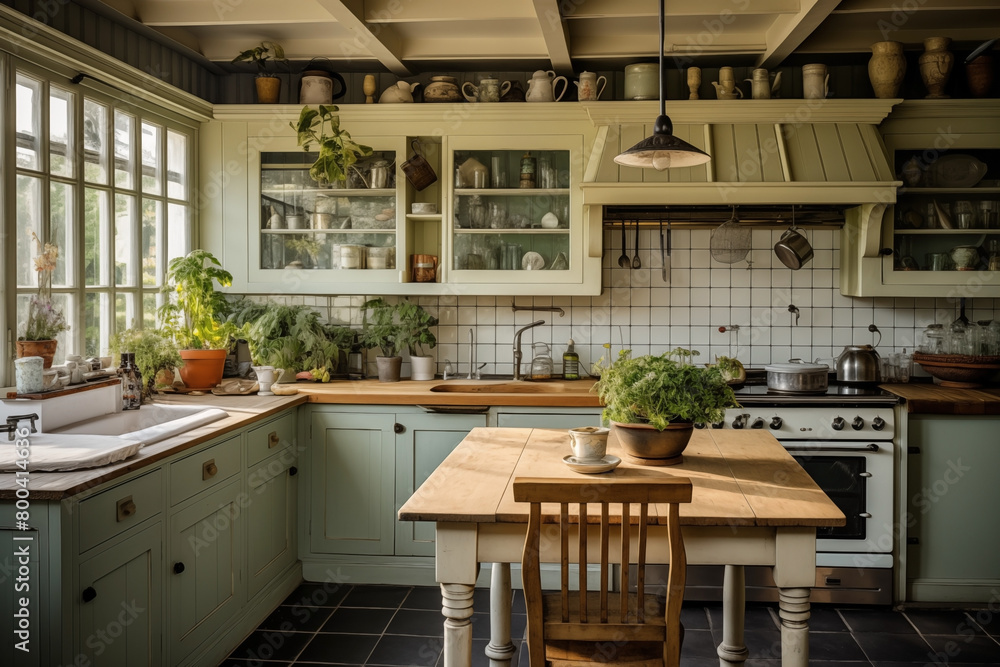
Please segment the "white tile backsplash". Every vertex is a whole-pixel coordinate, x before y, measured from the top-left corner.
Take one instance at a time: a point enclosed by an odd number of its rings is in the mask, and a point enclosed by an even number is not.
[[[517,297],[517,305],[560,306],[567,312],[563,318],[556,313],[511,312],[511,297],[445,295],[419,298],[418,302],[439,318],[437,356],[441,372],[446,357],[463,377],[468,372],[468,328],[476,329],[477,355],[488,373],[512,373],[512,340],[514,329],[540,318],[548,324],[527,331],[521,344],[525,362],[531,361],[531,342],[549,342],[558,371],[567,338],[573,337],[584,369],[609,351],[603,346],[610,342],[612,359],[622,347],[630,347],[637,353],[661,353],[677,346],[693,347],[706,361],[719,354],[735,355],[755,367],[793,357],[828,359],[849,343],[875,343],[878,337],[867,329],[874,322],[882,333],[880,353],[912,348],[919,332],[932,321],[951,322],[957,315],[957,303],[945,298],[854,298],[842,296],[839,287],[839,231],[811,230],[808,235],[815,248],[814,260],[797,272],[786,269],[774,256],[772,247],[781,230],[755,230],[752,235],[751,270],[745,261],[728,266],[710,259],[708,230],[673,230],[673,253],[669,286],[660,277],[658,235],[644,233],[639,237],[644,268],[636,271],[617,268],[621,233],[605,232],[604,291],[596,297]],[[308,303],[335,323],[360,325],[359,308],[366,297],[307,297],[288,295],[273,299],[285,303]],[[969,299],[966,310],[973,320],[998,318],[1000,299]],[[787,307],[792,303],[801,311],[798,327]],[[737,332],[727,328],[739,324]]]

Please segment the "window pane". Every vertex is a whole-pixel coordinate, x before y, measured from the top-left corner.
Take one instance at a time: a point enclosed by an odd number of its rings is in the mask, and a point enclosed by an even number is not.
[[[162,158],[160,144],[161,130],[159,126],[146,122],[142,122],[141,129],[142,175],[142,191],[151,194],[162,194]]]
[[[85,299],[85,310],[84,314],[85,330],[84,342],[85,350],[84,354],[88,357],[99,357],[107,354],[110,334],[111,315],[109,294],[104,293],[87,292]]]
[[[133,175],[135,167],[134,160],[133,130],[134,126],[134,117],[116,110],[115,115],[115,186],[131,189],[135,187]]]
[[[17,166],[30,169],[40,169],[41,109],[41,83],[20,74],[16,78],[16,140]]]
[[[119,293],[115,297],[115,331],[122,331],[129,328],[136,319],[135,302],[135,295],[130,293],[124,294]]]
[[[71,286],[74,251],[72,244],[73,214],[75,209],[74,198],[74,185],[52,181],[50,185],[50,198],[49,202],[50,214],[50,242],[58,246],[59,252],[55,270],[52,275],[53,286]]]
[[[115,272],[115,284],[121,286],[135,286],[135,251],[134,242],[135,216],[135,197],[128,195],[116,194],[115,199],[115,239],[114,244]]]
[[[143,277],[142,275],[142,284],[147,287],[157,286],[162,267],[161,246],[159,240],[162,236],[162,202],[158,200],[143,199],[142,209],[142,235],[141,244]]]
[[[85,203],[84,279],[87,286],[110,286],[110,279],[107,259],[111,235],[108,202],[108,193],[102,190],[87,188],[85,192]]]
[[[87,181],[97,183],[106,184],[108,179],[108,170],[107,166],[108,156],[107,126],[108,110],[106,106],[85,97],[84,102],[84,122],[83,133],[84,155],[84,176]]]
[[[149,329],[157,329],[156,312],[158,305],[158,297],[156,292],[147,292],[143,292],[143,327]]]
[[[186,197],[187,189],[187,136],[182,134],[167,130],[167,197],[181,199]]]
[[[169,203],[167,209],[167,262],[172,259],[186,255],[191,249],[189,214],[189,207],[184,205]]]
[[[22,287],[27,286],[37,286],[37,277],[34,268],[33,258],[38,254],[35,242],[31,239],[31,232],[35,232],[41,238],[41,208],[42,204],[41,191],[42,179],[18,174],[17,179],[16,223],[17,231],[16,235],[17,251],[17,285]]]
[[[49,104],[49,150],[50,158],[49,169],[52,174],[68,177],[72,177],[74,173],[73,145],[74,95],[68,91],[57,88],[51,86]]]

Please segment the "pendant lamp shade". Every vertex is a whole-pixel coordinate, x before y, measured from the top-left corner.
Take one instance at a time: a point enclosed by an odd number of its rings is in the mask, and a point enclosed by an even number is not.
[[[654,133],[614,158],[614,162],[621,165],[642,168],[653,168],[661,172],[667,168],[696,166],[710,161],[711,157],[700,149],[673,135],[673,127],[672,122],[665,112],[665,87],[663,79],[664,69],[663,47],[665,24],[665,0],[660,0],[659,15],[659,92],[660,111],[654,125]]]

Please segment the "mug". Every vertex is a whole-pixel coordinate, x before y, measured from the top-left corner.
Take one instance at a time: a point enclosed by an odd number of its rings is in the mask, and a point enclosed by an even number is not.
[[[411,256],[412,282],[434,282],[436,279],[436,269],[438,262],[438,257],[433,255],[425,254],[415,254]]]
[[[924,257],[927,265],[927,270],[936,271],[943,271],[948,269],[948,253],[929,253]]]
[[[825,99],[828,94],[829,75],[825,64],[807,64],[802,67],[803,83],[803,99]]]
[[[601,427],[588,426],[573,428],[568,430],[571,440],[571,449],[575,458],[586,461],[602,460],[606,454],[609,429]]]

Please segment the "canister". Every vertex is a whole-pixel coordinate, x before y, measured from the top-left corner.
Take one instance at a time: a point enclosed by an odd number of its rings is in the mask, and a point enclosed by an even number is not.
[[[638,63],[625,66],[624,98],[628,100],[650,100],[659,98],[659,66],[655,63]]]
[[[42,357],[38,356],[30,356],[15,359],[15,380],[16,390],[18,394],[28,394],[40,392],[43,388],[43,371],[44,361]]]

